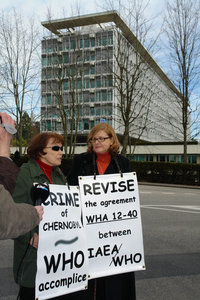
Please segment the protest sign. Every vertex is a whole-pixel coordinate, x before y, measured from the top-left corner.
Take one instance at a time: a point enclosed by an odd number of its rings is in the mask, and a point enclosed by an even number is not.
[[[44,203],[44,212],[43,219],[40,223],[39,228],[39,244],[37,256],[36,294],[36,298],[40,300],[47,299],[70,293],[87,288],[88,278],[88,256],[86,244],[85,232],[81,222],[81,207],[78,187],[70,187],[59,185],[49,185],[50,189],[50,195]]]
[[[90,278],[94,278],[127,272],[141,270],[145,270],[142,229],[137,179],[135,173],[124,173],[122,178],[120,174],[105,175],[95,176],[89,176],[79,177],[79,182],[83,214],[84,224],[86,233],[89,263],[89,272]]]

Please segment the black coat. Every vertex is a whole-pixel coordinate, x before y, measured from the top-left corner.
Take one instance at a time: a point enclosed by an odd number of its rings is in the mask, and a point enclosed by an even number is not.
[[[71,185],[78,185],[78,176],[85,176],[94,175],[96,171],[97,176],[99,174],[98,169],[96,163],[96,155],[93,153],[81,153],[83,154],[75,155],[72,167],[67,177],[68,183]],[[111,161],[105,172],[105,174],[113,174],[118,173],[121,171],[123,173],[127,172],[131,172],[130,164],[128,159],[119,154],[115,155],[117,156],[111,158]]]
[[[89,280],[89,284],[87,290],[71,294],[69,297],[70,300],[109,300],[136,300],[135,289],[135,281],[134,272],[129,272],[131,273],[127,273],[98,278],[94,280]],[[69,173],[67,178],[70,185],[78,185],[78,176],[87,176],[97,174],[98,176],[98,169],[96,163],[96,154],[94,157],[94,153],[83,153],[74,157],[72,168]],[[127,172],[131,172],[130,164],[128,159],[119,154],[115,155],[117,156],[111,158],[111,161],[104,174],[112,174],[121,172],[123,173]],[[96,289],[96,299],[94,296]]]

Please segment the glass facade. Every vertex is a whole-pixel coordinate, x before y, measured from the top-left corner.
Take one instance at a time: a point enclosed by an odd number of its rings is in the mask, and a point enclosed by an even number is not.
[[[167,125],[165,113],[173,114],[175,110],[177,116],[179,115],[172,101],[177,100],[177,96],[171,86],[168,86],[168,82],[160,74],[159,68],[152,67],[141,52],[137,56],[134,42],[129,42],[123,34],[123,30],[118,30],[117,26],[109,25],[105,25],[104,29],[100,26],[87,26],[77,27],[75,22],[73,31],[63,30],[62,35],[58,36],[52,34],[50,38],[45,38],[42,42],[42,51],[41,58],[42,70],[41,93],[41,107],[43,117],[41,121],[41,129],[55,128],[62,133],[62,124],[59,116],[60,102],[64,107],[64,109],[68,111],[67,118],[68,125],[78,123],[78,133],[82,133],[87,134],[89,129],[94,125],[98,123],[101,119],[105,119],[107,123],[112,124],[115,130],[119,134],[123,134],[124,126],[123,114],[119,108],[127,105],[129,97],[128,92],[130,86],[134,86],[135,90],[131,93],[131,105],[130,109],[133,114],[133,120],[130,124],[130,135],[148,141],[172,141],[169,121]],[[137,65],[137,60],[142,61],[141,80],[137,80],[137,84],[131,84]],[[175,161],[183,159],[170,155],[167,159],[165,155],[157,157],[159,161]],[[143,155],[137,156],[133,155],[133,160],[152,161],[152,156]],[[121,70],[120,63],[122,62],[123,69],[128,70],[121,81]],[[119,83],[123,82],[123,78],[127,78],[124,84],[119,89]],[[139,118],[134,118],[134,114],[137,116],[141,111],[143,115]],[[140,134],[139,130],[145,126],[145,130]],[[127,66],[124,66],[126,60],[128,62]],[[161,121],[164,117],[164,125]],[[196,160],[192,156],[191,161]],[[146,99],[151,102],[149,105]],[[71,120],[75,117],[75,122]],[[176,139],[180,138],[177,134]]]
[[[152,161],[159,162],[170,162],[183,163],[184,161],[184,156],[180,154],[176,154],[172,155],[164,154],[155,155],[151,154],[135,154],[131,156],[129,156],[131,160],[145,162],[154,162]],[[188,159],[188,163],[197,163],[197,155],[195,154],[190,154],[192,155],[187,155]]]
[[[93,32],[95,33],[72,34],[70,33],[58,38],[50,38],[42,41],[42,84],[41,106],[42,110],[41,131],[49,131],[56,128],[57,130],[62,129],[61,121],[56,107],[56,103],[61,100],[65,106],[69,120],[69,127],[72,124],[70,112],[70,108],[73,104],[76,118],[79,114],[78,130],[82,133],[89,130],[103,118],[112,125],[112,120],[113,110],[112,106],[113,96],[113,84],[111,68],[109,70],[105,61],[109,57],[113,57],[113,30]],[[51,114],[49,110],[52,105]],[[93,103],[92,107],[89,103]]]
[[[157,154],[157,161],[160,162],[172,162],[183,163],[184,161],[184,156],[180,154],[171,155],[165,154],[161,155],[160,153],[158,156]],[[194,155],[190,155],[186,156],[188,157],[188,162],[191,163],[197,163],[197,155],[193,154]]]
[[[153,155],[149,154],[148,155],[144,154],[138,154],[140,155],[135,154],[129,158],[132,160],[137,161],[152,161],[153,163]]]

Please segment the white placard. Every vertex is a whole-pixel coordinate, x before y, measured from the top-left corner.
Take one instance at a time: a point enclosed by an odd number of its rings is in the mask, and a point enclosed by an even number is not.
[[[137,178],[135,173],[124,173],[122,178],[120,174],[104,175],[96,176],[96,179],[92,176],[79,177],[79,182],[83,214],[84,224],[86,233],[89,263],[89,272],[90,278],[94,278],[127,272],[141,270],[145,270],[143,242],[140,207],[138,188]]]
[[[71,186],[69,190],[67,186],[61,185],[49,185],[50,189],[50,195],[44,204],[44,212],[43,219],[40,223],[39,228],[39,244],[37,256],[36,296],[39,300],[52,298],[58,296],[70,293],[87,288],[88,276],[88,254],[86,244],[85,231],[81,223],[81,207],[78,187]]]

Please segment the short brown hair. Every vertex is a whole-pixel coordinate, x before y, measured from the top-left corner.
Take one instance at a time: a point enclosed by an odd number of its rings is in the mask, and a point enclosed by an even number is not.
[[[49,139],[53,138],[55,143],[61,143],[63,146],[64,142],[64,139],[62,135],[52,132],[46,132],[44,133],[40,133],[33,137],[32,140],[31,140],[27,150],[27,153],[30,158],[38,159],[41,155],[41,154],[43,155],[47,154],[42,150],[47,146]]]
[[[98,124],[92,128],[88,136],[87,141],[88,146],[87,148],[87,152],[92,152],[93,150],[93,146],[91,142],[92,138],[96,135],[96,133],[102,130],[106,132],[108,136],[113,138],[113,143],[110,147],[109,152],[113,155],[117,154],[119,152],[120,144],[116,134],[114,130],[111,125],[110,125],[106,123],[100,123]]]

